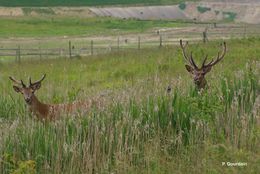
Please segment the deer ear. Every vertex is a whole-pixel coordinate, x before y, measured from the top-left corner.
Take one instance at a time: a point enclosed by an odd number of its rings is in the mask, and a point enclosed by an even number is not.
[[[14,91],[18,93],[21,92],[21,88],[16,86],[13,86],[13,89],[16,90]]]
[[[190,66],[189,65],[185,65],[187,71],[193,74],[194,69]]]
[[[30,86],[30,88],[34,91],[39,90],[41,86],[41,83],[36,83]]]
[[[204,74],[208,73],[209,72],[210,72],[212,67],[210,66],[203,69]]]

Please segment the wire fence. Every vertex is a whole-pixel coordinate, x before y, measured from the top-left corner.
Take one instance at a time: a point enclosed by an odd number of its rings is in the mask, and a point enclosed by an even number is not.
[[[134,49],[138,50],[143,48],[158,47],[169,45],[179,44],[180,39],[188,40],[191,42],[200,42],[198,41],[207,42],[213,40],[222,39],[222,40],[235,38],[260,37],[260,25],[252,25],[248,26],[236,25],[223,25],[202,27],[197,28],[197,26],[185,28],[173,28],[159,29],[152,32],[141,35],[136,35],[108,36],[92,38],[94,37],[75,37],[49,38],[45,38],[26,40],[15,40],[0,41],[0,57],[9,58],[13,58],[19,62],[27,57],[45,59],[43,58],[56,57],[69,58],[101,54],[116,51],[129,50]],[[14,48],[14,42],[16,45]]]

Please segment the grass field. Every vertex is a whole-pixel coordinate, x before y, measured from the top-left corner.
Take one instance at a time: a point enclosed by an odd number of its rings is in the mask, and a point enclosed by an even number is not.
[[[158,27],[177,27],[186,26],[190,24],[176,21],[152,21],[130,20],[126,20],[110,18],[96,17],[90,18],[60,17],[47,18],[41,17],[34,18],[30,17],[22,17],[20,18],[0,18],[1,26],[0,37],[20,37],[33,36],[37,37],[46,36],[63,36],[84,35],[88,36],[97,35],[116,35],[128,33],[141,33],[150,29]]]
[[[20,64],[12,63],[0,63],[0,156],[0,173],[126,173],[257,173],[260,169],[259,165],[260,159],[260,124],[259,120],[260,110],[259,104],[260,84],[260,38],[254,38],[240,40],[227,40],[228,52],[223,61],[214,67],[207,77],[210,88],[199,95],[194,88],[192,80],[184,68],[184,62],[179,47],[167,47],[159,49],[146,49],[138,51],[121,52],[70,60],[61,59],[36,61],[24,61]],[[38,78],[44,73],[48,73],[37,95],[40,100],[49,103],[69,102],[104,94],[103,98],[108,101],[102,110],[91,110],[88,114],[64,117],[54,122],[44,124],[34,119],[26,110],[23,98],[13,91],[11,82],[7,76],[12,75],[18,78],[27,79],[29,75],[34,79]],[[198,44],[189,46],[198,62],[206,52],[211,57],[216,56],[219,41],[206,44]],[[222,162],[247,162],[247,167],[232,167],[222,166]],[[166,94],[166,89],[169,84],[173,89],[170,94]]]
[[[121,0],[83,0],[85,1],[79,0],[72,0],[74,1],[66,0],[47,0],[43,1],[39,0],[10,0],[6,1],[2,1],[0,2],[0,6],[17,7],[15,6],[24,7],[30,6],[29,7],[33,6],[33,7],[37,6],[41,7],[46,6],[95,6],[114,5],[139,5],[137,4],[144,5],[151,5],[170,4],[176,4],[184,1],[180,0],[132,0],[125,1]]]

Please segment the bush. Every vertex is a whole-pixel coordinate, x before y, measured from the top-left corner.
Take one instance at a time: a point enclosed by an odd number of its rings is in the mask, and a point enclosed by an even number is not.
[[[27,8],[22,8],[23,11],[25,15],[31,15],[32,12],[34,12],[38,14],[53,15],[56,13],[51,9],[49,8],[31,8],[25,7]]]
[[[211,8],[199,6],[197,6],[197,10],[201,13],[204,13],[211,10]]]
[[[181,10],[185,10],[186,9],[186,5],[185,2],[181,2],[178,6]]]
[[[225,19],[229,21],[234,21],[234,19],[235,19],[237,14],[233,12],[223,12],[224,19]]]

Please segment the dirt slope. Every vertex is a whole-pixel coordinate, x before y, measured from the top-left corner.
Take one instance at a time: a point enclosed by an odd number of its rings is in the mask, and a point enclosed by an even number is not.
[[[186,9],[184,10],[185,12],[186,17],[190,19],[194,19],[195,18],[201,21],[222,20],[233,20],[236,22],[242,22],[255,24],[259,24],[260,22],[260,3],[256,3],[256,2],[249,3],[243,2],[244,3],[232,2],[227,2],[229,3],[221,2],[209,2],[191,3],[192,2],[188,3]],[[201,12],[197,9],[199,8],[203,9],[210,9],[205,12]]]
[[[21,16],[25,15],[23,14],[23,10],[20,8],[12,8],[0,7],[0,16]]]
[[[0,7],[0,17],[3,16],[14,16],[12,17],[21,16],[48,16],[53,15],[62,16],[66,16],[85,17],[91,17],[96,15],[90,11],[88,7],[22,7],[24,8],[18,7]]]
[[[230,21],[250,23],[255,24],[260,24],[260,0],[248,0],[244,1],[240,0],[211,0],[206,2],[192,2],[184,3],[180,5],[160,6],[127,7],[107,7],[103,8],[87,7],[46,7],[38,8],[34,7],[22,8],[12,8],[0,7],[0,16],[38,16],[47,15],[70,16],[82,17],[103,16],[108,16],[127,19],[132,18],[144,20],[161,19],[181,19],[185,20],[208,21],[215,21],[226,20]]]
[[[109,16],[123,18],[150,19],[176,19],[204,21],[215,21],[224,20],[249,23],[258,24],[260,23],[260,3],[254,2],[250,3],[242,2],[244,3],[232,2],[187,2],[189,3],[182,4],[182,8],[180,5],[164,6],[128,7],[119,7],[113,8],[115,7],[99,8],[89,8],[92,12],[99,16]]]
[[[145,6],[143,7],[119,7],[99,8],[90,8],[90,10],[94,13],[99,16],[109,16],[123,18],[127,18],[146,19],[184,19],[186,18],[184,12],[181,11],[178,7],[179,6]]]

